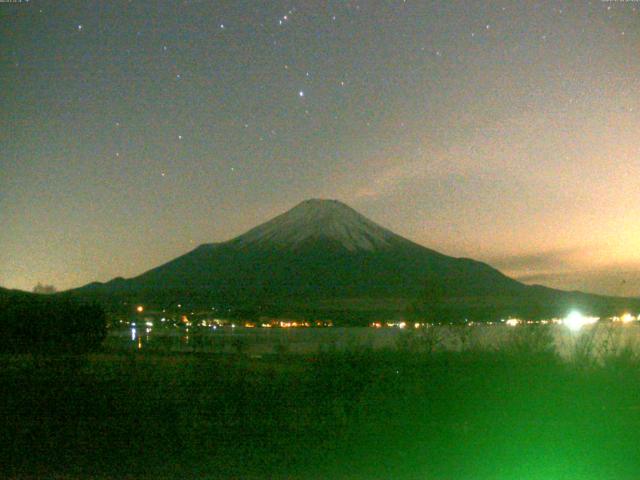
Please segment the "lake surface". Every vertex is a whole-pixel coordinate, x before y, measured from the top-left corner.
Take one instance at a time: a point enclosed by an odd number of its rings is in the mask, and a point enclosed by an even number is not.
[[[183,328],[157,328],[141,327],[111,331],[105,343],[109,348],[185,352],[240,353],[259,355],[279,353],[312,354],[324,351],[339,351],[363,349],[409,349],[437,351],[459,351],[467,349],[494,350],[516,345],[518,348],[539,343],[544,326],[477,325],[471,326],[434,326],[417,329],[355,327],[308,328],[248,328],[242,327],[192,328],[188,331]],[[548,325],[551,340],[561,356],[568,357],[578,351],[600,356],[627,348],[640,352],[640,322],[626,324],[606,322],[586,326],[575,332],[561,324]]]

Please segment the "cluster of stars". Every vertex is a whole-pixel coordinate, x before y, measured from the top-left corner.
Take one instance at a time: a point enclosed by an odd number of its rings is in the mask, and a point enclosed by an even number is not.
[[[305,83],[305,87],[296,89],[298,99],[305,100],[305,107],[302,111],[305,117],[311,116],[310,104],[307,99],[307,94],[310,83]],[[428,51],[432,55],[439,58],[443,57],[444,53],[442,45],[432,44],[420,46],[422,52]],[[296,12],[296,8],[291,8],[284,14],[277,18],[277,26],[283,26],[291,21]],[[488,22],[480,24],[479,28],[483,31],[488,32],[494,32],[493,23]],[[303,70],[304,74],[304,80],[312,83],[313,79],[309,70]],[[335,85],[343,89],[348,83],[344,79],[337,79]],[[348,7],[349,10],[359,12],[361,7],[356,2]],[[183,72],[181,71],[173,74],[176,81],[183,81]],[[482,32],[476,31],[470,32],[470,36],[475,39],[482,37]],[[293,72],[297,69],[291,67],[289,63],[284,63],[284,69],[288,72]],[[170,49],[168,43],[162,43],[161,48],[162,52],[167,53]],[[83,32],[85,28],[81,22],[75,25],[78,32]],[[222,21],[218,24],[219,30],[226,30],[228,25]],[[338,16],[334,13],[329,13],[329,19],[333,22],[337,21]],[[564,8],[555,8],[554,11],[559,15],[563,15],[565,11]],[[548,33],[542,33],[538,36],[542,41],[546,41],[548,37]],[[610,13],[613,9],[613,5],[609,1],[605,8]],[[276,137],[274,129],[264,130],[270,132],[268,136],[272,138]],[[277,47],[282,44],[277,38],[273,38],[273,45]],[[371,122],[369,118],[364,121],[367,127],[371,127]],[[182,134],[177,134],[178,141],[182,141],[184,138]],[[242,127],[249,130],[249,123],[243,123]],[[258,135],[258,141],[264,141],[264,135]],[[338,119],[339,115],[336,113],[332,114],[332,119]],[[114,156],[121,157],[121,151],[117,151]],[[620,35],[625,37],[626,31],[621,30]],[[161,173],[162,178],[166,176],[164,169]],[[632,11],[637,13],[637,8],[633,6]],[[502,12],[507,11],[506,7],[501,7]],[[120,127],[120,122],[116,122],[116,127]],[[141,32],[137,31],[136,36],[140,36]],[[403,6],[407,0],[402,0]],[[295,73],[291,76],[295,79]]]
[[[289,10],[288,12],[289,13],[284,15],[278,20],[278,24],[281,26],[290,19],[290,16],[293,12],[293,10]]]

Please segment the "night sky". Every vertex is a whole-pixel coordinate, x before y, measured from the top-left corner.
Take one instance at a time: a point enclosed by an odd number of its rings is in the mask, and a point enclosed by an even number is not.
[[[257,1],[36,1],[12,3],[0,2],[1,48],[0,85],[0,286],[31,290],[38,281],[63,289],[114,277],[136,275],[204,243],[226,240],[310,197],[337,198],[393,231],[446,254],[481,259],[526,282],[611,294],[640,295],[640,3],[589,1]]]

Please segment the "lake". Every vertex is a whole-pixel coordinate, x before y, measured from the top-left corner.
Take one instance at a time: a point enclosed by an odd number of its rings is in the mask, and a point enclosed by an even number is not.
[[[461,326],[432,326],[415,329],[356,327],[307,328],[248,328],[242,327],[192,328],[188,329],[173,327],[164,328],[140,327],[111,331],[104,343],[108,348],[182,352],[238,353],[252,355],[265,355],[277,353],[302,354],[312,354],[324,351],[339,351],[363,349],[411,349],[435,351],[459,351],[469,349],[490,350],[501,349],[516,342],[522,349],[524,344],[539,342],[543,331],[548,331],[557,352],[566,359],[578,350],[599,356],[628,347],[635,351],[640,343],[640,326],[639,322],[623,323],[606,322],[585,326],[576,331],[559,324],[545,326],[533,325],[508,326],[504,324]]]

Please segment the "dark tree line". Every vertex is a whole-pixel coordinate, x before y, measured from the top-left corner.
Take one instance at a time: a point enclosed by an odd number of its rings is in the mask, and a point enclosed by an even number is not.
[[[85,353],[96,349],[100,346],[106,335],[106,316],[104,310],[98,304],[87,304],[75,300],[46,296],[23,294],[0,297],[0,351],[16,353]]]

